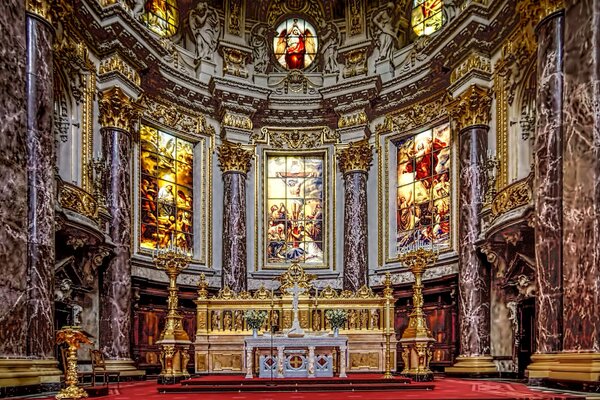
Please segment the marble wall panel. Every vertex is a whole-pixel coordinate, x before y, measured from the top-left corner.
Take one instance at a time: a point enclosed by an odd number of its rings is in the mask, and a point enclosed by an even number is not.
[[[53,118],[52,55],[53,28],[45,21],[33,16],[27,15],[27,91],[28,99],[27,110],[28,198],[29,202],[28,217],[28,314],[29,356],[44,358],[54,358],[54,298],[55,236],[54,232],[55,198],[55,143],[52,123]]]
[[[563,350],[568,352],[589,350],[600,351],[600,148],[600,40],[600,0],[568,0],[565,17],[564,79],[563,190],[563,282],[564,287],[563,308],[564,329]]]
[[[222,271],[223,287],[227,286],[236,293],[247,289],[247,245],[246,206],[246,175],[235,172],[228,172],[223,175],[224,193],[223,230],[223,254]]]
[[[23,1],[6,0],[0,15],[0,29],[3,39],[0,43],[0,52],[4,61],[0,64],[0,112],[3,122],[0,127],[0,203],[4,205],[0,210],[0,263],[2,270],[0,277],[0,323],[0,357],[18,357],[26,355],[27,341],[27,326],[22,322],[27,320],[27,192],[26,123],[26,28],[25,5]]]
[[[368,259],[367,190],[367,174],[363,172],[351,172],[344,175],[345,191],[344,224],[344,264],[343,289],[347,290],[356,291],[367,283]]]

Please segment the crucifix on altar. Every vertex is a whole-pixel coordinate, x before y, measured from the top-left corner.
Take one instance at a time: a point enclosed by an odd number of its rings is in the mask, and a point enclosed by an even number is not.
[[[302,337],[306,334],[300,325],[299,318],[299,312],[298,308],[299,300],[299,295],[305,292],[305,289],[300,287],[296,281],[291,288],[287,288],[286,291],[293,296],[292,304],[294,317],[291,329],[286,333],[288,337]]]

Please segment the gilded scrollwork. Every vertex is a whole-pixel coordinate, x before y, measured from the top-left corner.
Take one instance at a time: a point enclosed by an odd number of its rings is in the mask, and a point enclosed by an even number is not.
[[[236,128],[248,130],[252,130],[253,126],[252,120],[249,116],[241,114],[234,113],[229,111],[226,111],[223,116],[222,121],[223,126]]]
[[[364,48],[354,49],[343,54],[345,61],[343,72],[344,78],[349,78],[351,77],[363,75],[367,73],[367,54],[368,48]]]
[[[82,189],[69,183],[60,181],[58,189],[59,202],[62,208],[70,210],[94,220],[98,217],[98,205],[93,196]]]
[[[523,0],[517,3],[517,11],[521,16],[522,23],[527,23],[531,22],[534,26],[538,24],[544,18],[560,10],[565,8],[565,0]]]
[[[450,79],[451,84],[453,84],[460,80],[460,79],[473,72],[483,74],[491,74],[492,70],[491,60],[487,56],[477,53],[472,53],[452,71]]]
[[[26,4],[26,8],[28,12],[35,14],[47,21],[51,22],[51,1],[45,0],[27,0]]]
[[[331,144],[339,142],[339,133],[325,126],[320,127],[302,128],[293,129],[264,127],[257,133],[253,134],[252,139],[253,143],[258,144],[265,144],[278,149],[311,149],[320,147],[326,144]]]
[[[248,150],[238,143],[234,143],[227,141],[223,141],[222,145],[218,147],[218,158],[220,167],[223,172],[238,172],[246,174],[250,171],[251,166],[251,162],[255,154],[250,150]]]
[[[139,105],[119,87],[115,86],[102,92],[99,102],[99,109],[100,113],[99,118],[100,125],[105,128],[110,127],[124,130],[128,132],[132,132],[135,122],[139,118],[140,109]]]
[[[449,104],[448,108],[451,119],[456,123],[457,130],[460,131],[471,126],[482,125],[488,125],[491,117],[491,105],[492,103],[491,90],[483,88],[477,85],[472,85],[454,101]]]
[[[99,69],[99,74],[100,76],[112,73],[117,73],[121,75],[128,80],[133,84],[138,87],[139,87],[141,83],[141,79],[137,71],[126,62],[116,53],[115,53],[100,62]]]
[[[445,92],[442,95],[438,94],[427,99],[422,102],[406,107],[386,116],[383,123],[376,126],[376,133],[385,133],[390,132],[399,133],[422,126],[432,121],[447,115],[447,105],[450,99]]]
[[[144,110],[144,118],[157,122],[170,128],[176,130],[189,134],[198,135],[207,135],[214,136],[215,132],[215,128],[208,124],[204,115],[181,107],[161,99],[160,102],[144,96],[141,100],[141,104]]]
[[[492,215],[495,219],[499,216],[517,208],[531,204],[533,198],[531,184],[531,178],[529,177],[524,179],[517,181],[498,192],[492,202]]]
[[[338,123],[338,128],[343,128],[361,125],[367,124],[368,120],[367,114],[364,110],[360,110],[353,113],[343,115],[339,118]]]
[[[235,48],[222,46],[221,50],[223,57],[224,64],[223,69],[224,74],[229,75],[236,76],[244,78],[248,77],[248,72],[246,69],[246,65],[247,61],[250,57],[250,53]]]
[[[346,147],[338,150],[336,155],[338,159],[340,171],[344,174],[355,171],[368,172],[373,159],[373,146],[369,144],[367,139],[351,143]]]

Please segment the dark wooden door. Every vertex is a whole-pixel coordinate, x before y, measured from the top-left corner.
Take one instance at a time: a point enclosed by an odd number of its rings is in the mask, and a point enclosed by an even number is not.
[[[535,351],[535,298],[530,298],[519,303],[519,330],[518,334],[519,340],[519,344],[517,348],[518,368],[519,377],[523,378],[526,369],[531,362],[531,356]]]

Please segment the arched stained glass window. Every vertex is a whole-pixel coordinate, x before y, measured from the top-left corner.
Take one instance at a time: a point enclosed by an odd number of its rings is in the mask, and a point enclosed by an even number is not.
[[[172,244],[191,252],[193,248],[192,226],[193,222],[193,144],[150,126],[142,125],[140,132],[140,164],[141,168],[140,185],[140,248],[145,249],[154,249],[167,247]]]
[[[177,32],[178,20],[178,10],[176,0],[146,0],[144,7],[145,11],[141,18],[144,24],[152,31],[162,37],[169,37],[173,35]]]
[[[277,35],[274,39],[274,47],[275,56],[279,64],[284,68],[289,70],[294,69],[304,69],[310,66],[315,59],[318,49],[318,39],[316,33],[316,29],[307,21],[301,18],[289,18],[281,23],[277,28]]]
[[[450,175],[451,165],[450,128],[449,124],[443,124],[432,129],[401,139],[397,144],[397,194],[396,198],[397,208],[397,252],[400,253],[407,249],[413,249],[421,247],[433,247],[440,248],[449,247],[450,243],[451,184]]]
[[[411,23],[413,30],[417,36],[425,35],[429,35],[441,29],[443,22],[443,15],[442,11],[443,5],[443,0],[414,0],[411,21]]]

